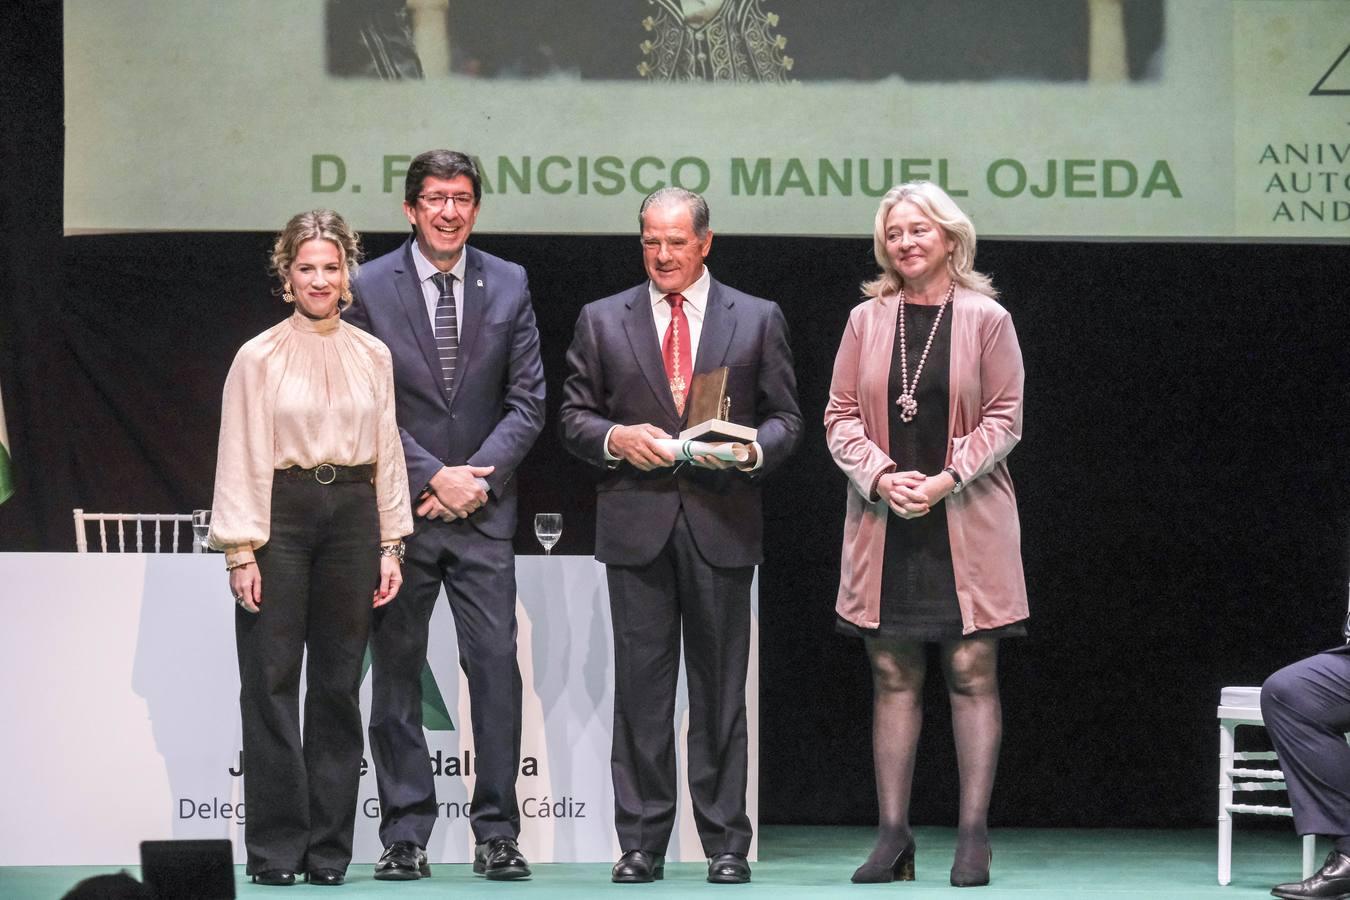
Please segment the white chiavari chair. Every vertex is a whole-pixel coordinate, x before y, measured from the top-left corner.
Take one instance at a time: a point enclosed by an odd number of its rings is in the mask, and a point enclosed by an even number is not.
[[[1279,769],[1276,754],[1272,751],[1236,751],[1236,729],[1243,726],[1264,728],[1260,699],[1260,687],[1223,687],[1217,711],[1219,725],[1218,878],[1219,885],[1228,885],[1231,880],[1233,814],[1293,816],[1289,806],[1235,802],[1235,794],[1246,792],[1282,792],[1286,790],[1283,772]],[[1307,878],[1315,869],[1315,835],[1307,835],[1302,840],[1302,878]]]
[[[73,511],[77,552],[89,552],[91,548],[100,552],[125,552],[148,553],[201,551],[193,539],[192,514],[88,513],[76,507]],[[89,533],[91,528],[95,534],[92,542]]]

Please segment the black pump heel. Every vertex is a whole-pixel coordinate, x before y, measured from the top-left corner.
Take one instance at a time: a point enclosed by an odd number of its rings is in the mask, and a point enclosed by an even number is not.
[[[955,887],[971,887],[988,885],[990,881],[990,870],[992,862],[992,849],[988,849],[984,867],[975,866],[968,868],[954,865],[950,874],[950,884]]]
[[[915,877],[915,857],[916,845],[912,839],[889,866],[872,863],[865,863],[854,872],[851,879],[852,883],[887,883],[895,881],[913,881]]]

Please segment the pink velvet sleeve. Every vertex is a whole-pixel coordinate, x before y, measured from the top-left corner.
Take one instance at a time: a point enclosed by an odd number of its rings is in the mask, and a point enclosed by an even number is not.
[[[951,455],[952,465],[966,484],[991,471],[998,462],[1007,456],[1021,439],[1022,422],[1024,371],[1020,349],[1010,315],[1002,309],[987,322],[982,335],[980,365],[981,401],[978,425],[966,435],[954,438]]]
[[[887,453],[869,436],[865,423],[863,404],[868,386],[861,383],[860,375],[862,356],[869,343],[861,332],[865,318],[865,304],[854,310],[846,326],[835,360],[829,396],[824,418],[828,448],[834,460],[860,495],[872,503],[871,490],[878,475],[896,468]]]

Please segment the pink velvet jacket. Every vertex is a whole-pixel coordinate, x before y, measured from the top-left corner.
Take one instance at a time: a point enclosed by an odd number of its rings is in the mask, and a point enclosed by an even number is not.
[[[952,316],[947,461],[960,476],[965,489],[946,498],[949,537],[964,633],[1001,626],[1028,617],[1028,608],[1020,550],[1020,528],[1014,491],[1005,458],[1021,438],[1024,370],[1010,314],[992,298],[958,287],[948,314]],[[866,629],[880,624],[880,589],[888,507],[884,500],[873,502],[868,497],[877,475],[896,468],[888,453],[889,376],[896,330],[897,297],[885,296],[864,301],[852,311],[837,354],[824,421],[830,453],[849,481],[837,612],[842,618]]]

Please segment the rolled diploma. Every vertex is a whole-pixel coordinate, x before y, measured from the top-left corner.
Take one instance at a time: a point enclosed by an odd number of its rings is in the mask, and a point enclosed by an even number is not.
[[[681,441],[677,439],[657,439],[655,443],[672,454],[677,461],[689,460],[696,456],[710,455],[721,460],[743,463],[749,460],[749,450],[744,444],[731,442],[715,444],[693,440]]]

